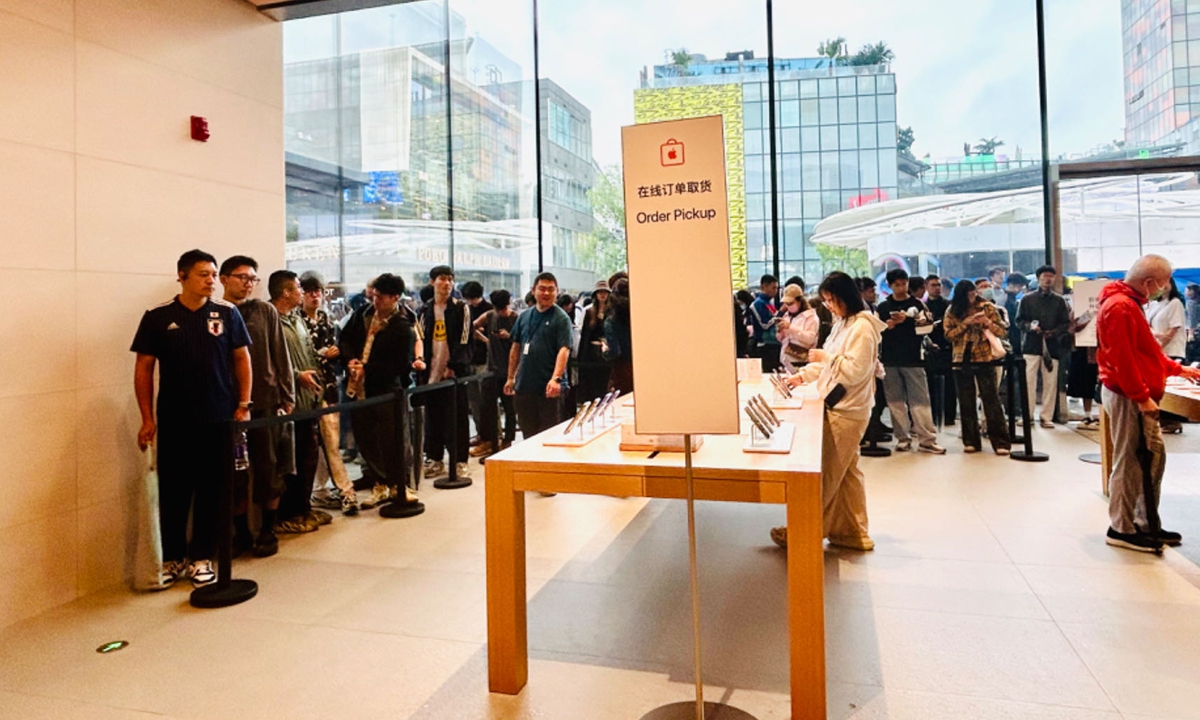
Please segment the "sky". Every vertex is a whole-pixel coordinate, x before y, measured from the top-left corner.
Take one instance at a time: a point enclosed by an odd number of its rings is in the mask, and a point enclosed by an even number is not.
[[[821,40],[845,36],[852,52],[864,44],[885,41],[894,51],[899,126],[914,128],[914,154],[935,159],[961,157],[963,143],[997,136],[1005,142],[1000,154],[1040,156],[1041,145],[1034,0],[789,0],[775,3],[775,53],[777,57],[812,57]],[[767,57],[765,3],[704,0],[539,0],[540,75],[555,81],[592,111],[593,156],[602,166],[620,162],[620,127],[633,122],[633,97],[642,67],[663,63],[665,50],[683,48],[718,59],[730,51],[752,49],[758,57]],[[1123,137],[1124,117],[1120,0],[1046,0],[1048,85],[1051,155],[1078,155]],[[451,8],[465,18],[469,33],[480,35],[533,77],[531,0],[451,0]]]

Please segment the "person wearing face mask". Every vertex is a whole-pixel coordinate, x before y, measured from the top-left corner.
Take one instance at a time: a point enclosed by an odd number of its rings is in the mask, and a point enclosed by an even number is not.
[[[1041,375],[1043,403],[1040,418],[1041,428],[1052,429],[1056,426],[1053,421],[1058,392],[1058,363],[1061,347],[1070,330],[1072,323],[1070,310],[1064,298],[1053,290],[1058,273],[1054,267],[1046,265],[1037,269],[1036,274],[1038,285],[1037,290],[1025,294],[1019,302],[1016,321],[1023,333],[1022,351],[1026,364],[1026,375],[1029,410],[1032,415],[1036,405],[1038,376]]]
[[[1156,299],[1170,286],[1172,267],[1168,260],[1158,255],[1147,255],[1136,261],[1124,280],[1111,282],[1101,291],[1096,326],[1098,343],[1097,360],[1102,386],[1102,403],[1111,420],[1109,427],[1112,443],[1112,463],[1109,481],[1110,503],[1110,525],[1106,537],[1107,544],[1137,551],[1159,553],[1163,544],[1179,545],[1181,534],[1161,529],[1158,516],[1158,505],[1166,458],[1162,435],[1158,422],[1159,402],[1164,394],[1167,376],[1181,376],[1194,380],[1200,379],[1200,371],[1166,357],[1141,309],[1149,300]]]
[[[782,299],[783,312],[777,325],[778,337],[781,347],[780,362],[788,373],[793,373],[808,362],[808,352],[816,346],[819,329],[819,320],[815,311],[810,307],[804,295],[804,288],[797,284],[789,284],[784,289]]]

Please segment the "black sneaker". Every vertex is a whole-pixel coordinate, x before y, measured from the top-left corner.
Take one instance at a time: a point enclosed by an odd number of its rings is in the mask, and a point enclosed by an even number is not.
[[[275,555],[278,551],[278,540],[274,532],[263,530],[259,535],[253,547],[253,554],[257,557],[263,558]]]
[[[1106,539],[1106,544],[1140,552],[1161,554],[1162,548],[1162,542],[1155,538],[1150,537],[1141,533],[1124,534],[1116,531],[1110,527],[1107,532]]]
[[[1172,546],[1172,547],[1181,545],[1182,541],[1182,534],[1175,532],[1161,529],[1152,536],[1159,540],[1163,545]],[[1139,528],[1138,533],[1142,532]]]

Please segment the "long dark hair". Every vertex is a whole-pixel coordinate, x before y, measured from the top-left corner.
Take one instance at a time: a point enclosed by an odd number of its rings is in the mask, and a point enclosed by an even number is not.
[[[613,284],[609,300],[612,313],[618,320],[625,322],[629,322],[629,304],[630,300],[629,293],[629,281],[625,278],[620,278]]]
[[[974,281],[967,279],[962,279],[955,286],[950,306],[948,312],[960,320],[965,319],[970,307],[970,293],[976,289]]]
[[[836,271],[826,276],[819,288],[819,293],[823,295],[827,294],[838,300],[843,305],[846,318],[867,310],[855,280],[845,273]]]
[[[1171,276],[1169,290],[1163,299],[1164,302],[1169,302],[1170,300],[1177,299],[1186,304],[1185,299],[1178,289],[1175,279]]]

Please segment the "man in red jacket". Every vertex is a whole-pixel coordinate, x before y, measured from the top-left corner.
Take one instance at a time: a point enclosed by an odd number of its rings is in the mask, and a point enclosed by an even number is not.
[[[1181,375],[1190,379],[1200,379],[1200,370],[1182,366],[1164,355],[1145,318],[1143,306],[1170,287],[1172,268],[1168,260],[1158,255],[1147,255],[1136,261],[1124,280],[1110,283],[1101,293],[1096,324],[1099,345],[1097,353],[1103,404],[1110,418],[1109,429],[1113,445],[1113,461],[1110,480],[1110,527],[1107,532],[1107,544],[1137,551],[1160,553],[1163,544],[1178,545],[1182,540],[1180,534],[1161,529],[1158,517],[1158,505],[1165,462],[1165,450],[1157,419],[1168,376]]]

